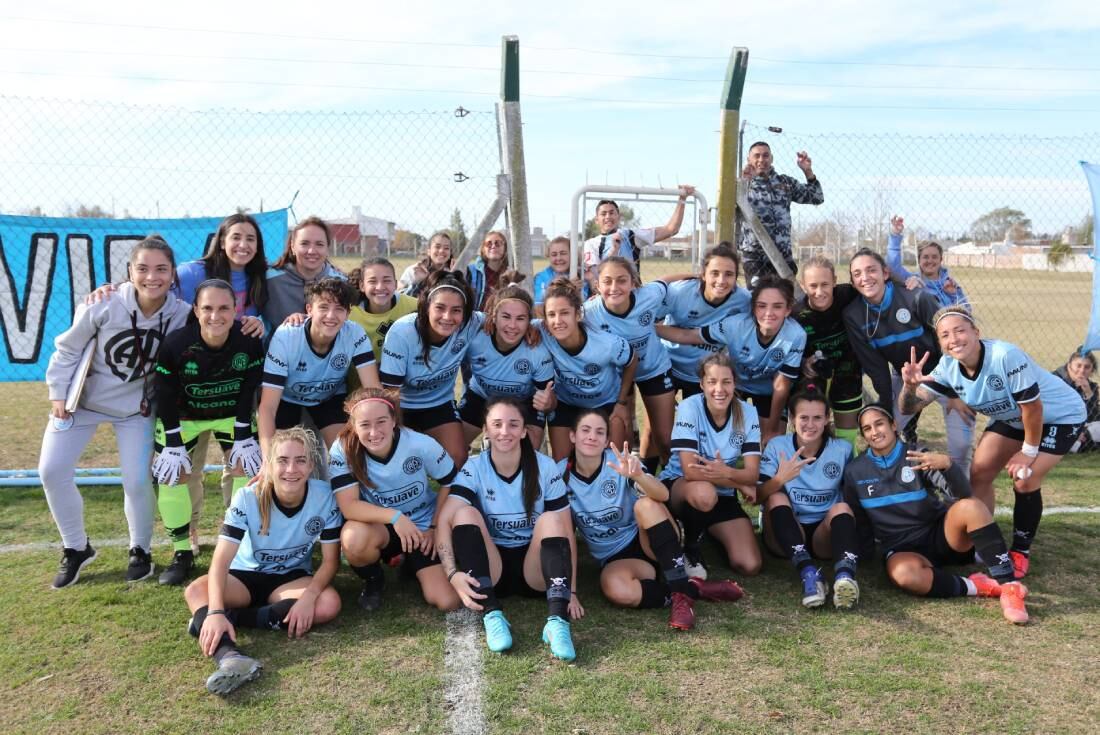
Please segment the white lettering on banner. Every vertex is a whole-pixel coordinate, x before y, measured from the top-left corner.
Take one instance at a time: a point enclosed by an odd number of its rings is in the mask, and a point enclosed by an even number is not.
[[[17,245],[8,247],[0,241],[0,317],[8,359],[13,363],[33,363],[37,361],[41,347],[45,325],[46,308],[50,300],[57,257],[58,237],[49,233],[35,233],[29,245],[27,275],[21,300],[7,258],[7,252],[17,253],[20,249]]]
[[[86,295],[96,288],[94,274],[92,248],[92,241],[91,236],[80,234],[66,236],[66,243],[68,255],[70,291],[70,311],[75,312],[76,306],[81,303]]]

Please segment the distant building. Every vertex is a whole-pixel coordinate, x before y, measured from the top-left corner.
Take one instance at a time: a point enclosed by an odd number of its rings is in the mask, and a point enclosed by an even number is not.
[[[335,218],[326,220],[332,230],[334,243],[333,248],[335,255],[357,255],[361,257],[368,257],[374,255],[387,255],[394,241],[396,230],[395,223],[382,219],[363,215],[360,206],[354,206],[350,218]]]
[[[539,255],[546,257],[547,253],[546,250],[548,246],[549,239],[544,232],[542,227],[534,227],[531,233],[530,238],[531,253],[534,255]]]

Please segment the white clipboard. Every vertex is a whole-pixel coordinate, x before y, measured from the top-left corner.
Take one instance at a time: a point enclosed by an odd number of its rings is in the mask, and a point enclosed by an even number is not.
[[[97,340],[93,339],[85,346],[67,393],[65,405],[65,410],[71,414],[76,411],[79,403],[95,352]]]

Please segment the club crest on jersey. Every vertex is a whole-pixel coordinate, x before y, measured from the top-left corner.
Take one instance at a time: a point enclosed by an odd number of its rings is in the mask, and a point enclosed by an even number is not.
[[[911,320],[911,315],[909,311],[904,308],[899,308],[896,313],[896,318],[899,323],[904,324],[908,324]]]
[[[331,367],[335,370],[346,370],[348,365],[348,356],[344,353],[340,353],[333,356],[330,361]]]
[[[596,364],[592,363],[586,363],[583,369],[584,373],[591,376],[596,375],[600,372],[600,366]]]
[[[451,348],[452,354],[459,354],[465,349],[466,345],[466,340],[460,338],[455,341]]]
[[[840,477],[842,470],[840,466],[837,462],[829,461],[831,462],[826,463],[823,469],[823,473],[825,477],[832,480]]]
[[[307,534],[312,536],[320,534],[323,529],[323,519],[319,516],[314,516],[309,519],[305,525],[305,530]]]
[[[104,345],[104,354],[109,368],[116,377],[125,382],[130,382],[142,378],[146,369],[151,370],[156,360],[151,357],[157,354],[162,335],[155,330],[138,329],[119,332]]]
[[[526,359],[519,359],[514,364],[514,369],[517,374],[526,375],[530,373],[532,368],[531,362]]]
[[[617,489],[617,483],[613,480],[608,479],[601,485],[601,494],[606,498],[611,499],[616,495]]]
[[[768,356],[769,361],[778,363],[784,359],[785,355],[784,350],[780,347],[776,347],[769,351]]]
[[[744,443],[746,437],[743,432],[738,431],[731,433],[729,440],[730,445],[734,447],[739,449]]]
[[[912,467],[906,466],[901,469],[901,477],[902,481],[907,483],[914,481],[915,477],[915,472]]]
[[[639,325],[644,327],[650,325],[653,320],[653,316],[652,312],[648,310],[639,315],[638,320]]]
[[[410,475],[414,474],[420,470],[423,465],[422,461],[419,457],[413,456],[406,459],[403,463],[402,468],[404,473]]]
[[[231,362],[232,369],[239,372],[242,372],[246,370],[248,366],[248,356],[244,353],[237,352],[234,356]]]
[[[999,391],[1004,389],[1005,385],[1001,377],[996,375],[990,375],[987,379],[987,383],[990,389]]]

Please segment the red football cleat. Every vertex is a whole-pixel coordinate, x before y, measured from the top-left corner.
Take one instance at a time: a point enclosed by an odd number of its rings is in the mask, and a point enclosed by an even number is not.
[[[685,631],[693,629],[695,621],[694,605],[694,601],[690,596],[683,593],[675,592],[671,595],[672,599],[669,617],[669,627],[676,629]]]
[[[1001,594],[1001,584],[984,573],[973,573],[967,578],[975,585],[978,597],[999,597]]]
[[[1009,553],[1013,566],[1015,579],[1021,579],[1028,573],[1029,567],[1029,556],[1019,551],[1010,551]]]
[[[1027,589],[1021,582],[1010,582],[1001,585],[1000,600],[1003,614],[1006,620],[1017,625],[1027,624],[1029,618],[1024,601],[1028,593]]]
[[[708,581],[694,577],[689,580],[697,589],[700,599],[715,602],[735,602],[743,597],[744,591],[737,583],[731,580],[712,580]]]

